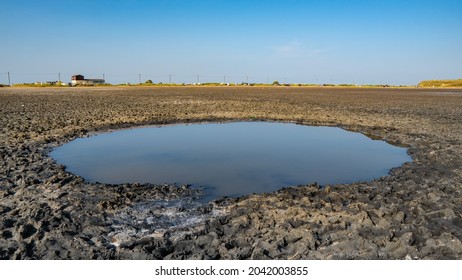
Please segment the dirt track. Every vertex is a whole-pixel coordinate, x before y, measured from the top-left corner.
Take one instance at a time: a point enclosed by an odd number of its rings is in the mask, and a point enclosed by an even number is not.
[[[406,259],[462,259],[462,90],[436,89],[354,89],[279,87],[224,87],[96,88],[0,88],[0,200],[0,259],[249,259]],[[221,200],[205,206],[197,206],[192,199],[197,191],[184,187],[130,184],[122,185],[91,184],[69,173],[46,155],[52,147],[92,132],[138,125],[184,122],[234,120],[241,119],[290,121],[307,124],[338,126],[407,147],[414,161],[391,171],[390,175],[371,182],[320,187],[315,184],[284,189],[276,193]],[[173,208],[152,203],[156,199],[182,201]]]

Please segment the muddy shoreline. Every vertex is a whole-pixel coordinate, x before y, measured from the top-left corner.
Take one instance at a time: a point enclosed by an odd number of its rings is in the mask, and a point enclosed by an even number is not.
[[[462,259],[462,90],[432,89],[353,89],[278,87],[265,88],[243,87],[105,88],[0,88],[0,150],[2,159],[0,169],[0,259]],[[194,201],[197,191],[186,186],[135,184],[111,185],[86,182],[81,178],[68,173],[46,155],[52,147],[92,133],[134,126],[213,121],[258,120],[286,121],[304,124],[337,126],[408,148],[413,161],[391,171],[389,175],[370,182],[320,187],[314,184],[283,189],[274,193],[248,196],[236,199],[222,199],[207,205],[197,205]],[[169,200],[168,206],[158,201]]]

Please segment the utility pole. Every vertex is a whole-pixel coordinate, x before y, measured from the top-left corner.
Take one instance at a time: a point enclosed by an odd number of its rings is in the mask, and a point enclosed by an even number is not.
[[[61,85],[61,82],[60,73],[58,73],[58,84]]]
[[[226,84],[226,76],[224,76],[224,84]]]
[[[139,84],[141,84],[141,74],[139,74]]]
[[[199,84],[199,73],[197,76],[197,84]]]
[[[173,83],[171,81],[171,74],[169,74],[169,84]]]
[[[10,72],[8,72],[8,85],[11,86],[10,76]]]
[[[248,74],[246,77],[246,83],[248,86]]]
[[[105,80],[105,73],[103,73],[103,74],[102,77],[103,75],[103,80]]]

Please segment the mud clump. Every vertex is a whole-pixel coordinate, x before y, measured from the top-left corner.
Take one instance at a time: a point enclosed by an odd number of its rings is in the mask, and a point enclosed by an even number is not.
[[[103,88],[0,88],[0,259],[462,259],[462,90],[392,89],[352,89],[285,87],[235,87]],[[287,121],[305,124],[338,126],[398,145],[408,147],[413,162],[391,170],[389,175],[370,182],[321,186],[311,182],[272,193],[220,199],[206,205],[196,202],[202,191],[185,186],[138,184],[112,185],[88,182],[68,172],[47,155],[53,147],[96,132],[141,125],[230,120],[260,120]]]

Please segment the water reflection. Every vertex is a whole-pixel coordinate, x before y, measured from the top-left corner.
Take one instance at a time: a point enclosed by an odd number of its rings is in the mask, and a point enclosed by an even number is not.
[[[54,150],[51,155],[58,162],[67,166],[67,170],[88,180],[109,183],[119,183],[136,182],[191,184],[195,186],[206,186],[209,197],[234,196],[252,193],[270,192],[286,186],[316,182],[320,184],[347,183],[377,178],[386,174],[390,168],[399,166],[410,159],[404,148],[396,147],[382,141],[373,140],[359,133],[355,133],[332,127],[314,127],[285,123],[255,122],[217,123],[148,127],[124,130],[102,134],[87,138],[77,139]]]

